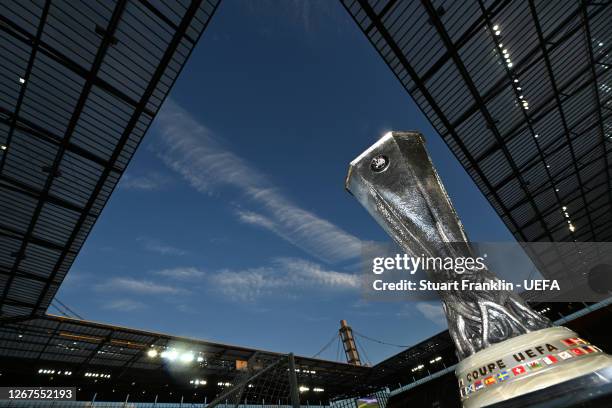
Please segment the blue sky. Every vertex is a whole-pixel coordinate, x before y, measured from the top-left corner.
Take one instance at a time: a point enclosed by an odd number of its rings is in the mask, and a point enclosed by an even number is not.
[[[315,354],[337,331],[340,319],[347,319],[357,332],[395,344],[414,344],[446,328],[438,304],[362,301],[357,282],[360,244],[366,240],[387,241],[385,234],[343,187],[349,162],[389,130],[419,130],[425,134],[432,158],[473,241],[503,241],[514,240],[480,192],[370,44],[337,1],[294,2],[225,0],[193,53],[167,101],[89,237],[57,296],[86,319],[180,335],[309,356]],[[368,359],[375,363],[401,350],[362,340]],[[321,357],[336,359],[336,344]]]

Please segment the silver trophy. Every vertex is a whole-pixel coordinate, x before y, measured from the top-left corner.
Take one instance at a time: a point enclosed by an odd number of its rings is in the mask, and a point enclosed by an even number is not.
[[[554,327],[548,319],[534,311],[514,292],[503,290],[489,290],[467,291],[458,289],[439,292],[446,315],[450,334],[454,342],[460,362],[456,371],[463,403],[467,407],[480,407],[539,390],[557,383],[610,366],[610,357],[565,327]],[[346,187],[394,240],[408,255],[446,258],[475,257],[460,221],[426,150],[423,136],[416,132],[390,132],[350,163]],[[453,282],[459,279],[477,283],[494,283],[500,280],[487,268],[479,270],[467,270],[459,274],[453,270],[427,270],[429,280],[433,282]]]

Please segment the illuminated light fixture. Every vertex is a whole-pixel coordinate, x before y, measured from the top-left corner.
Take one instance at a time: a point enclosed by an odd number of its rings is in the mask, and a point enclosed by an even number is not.
[[[155,349],[151,349],[147,351],[147,353],[148,357],[153,358],[157,357],[158,353]]]
[[[605,44],[603,42],[599,42],[598,46],[601,47]]]
[[[569,214],[566,212],[564,213],[565,217],[569,218]]]
[[[547,168],[550,168],[550,165],[546,165]]]
[[[193,361],[194,360],[194,356],[193,353],[189,352],[185,353],[183,353],[180,357],[180,361],[184,363],[189,363]]]
[[[508,62],[507,66],[510,68],[513,66],[512,62]]]
[[[499,30],[499,24],[498,26],[497,24],[493,26],[493,30],[495,30],[495,31]]]
[[[170,361],[173,361],[177,359],[178,355],[177,351],[175,350],[169,350],[161,353],[161,357],[166,359]]]
[[[554,190],[557,192],[559,192],[559,189],[557,188]]]
[[[442,357],[440,356],[438,356],[429,361],[430,365],[431,364],[438,362],[442,360]]]
[[[197,358],[197,362],[203,362],[204,360],[205,359],[201,356],[198,356]]]
[[[7,148],[7,146],[5,145],[0,145],[0,150],[6,150]]]
[[[569,229],[572,233],[573,232],[575,231],[575,227],[571,224],[569,225]]]
[[[519,99],[523,99],[523,95],[519,95]]]
[[[19,80],[20,84],[24,84],[25,83],[25,79],[20,77]]]
[[[520,81],[518,79],[514,79],[514,83],[518,83]]]
[[[248,384],[248,388],[252,388],[255,386],[252,384]]]
[[[316,392],[323,392],[324,390],[325,389],[318,387],[313,388],[313,391]]]
[[[498,44],[499,48],[503,48],[503,44],[501,43]]]
[[[564,205],[562,208],[563,211],[566,211],[567,209],[566,205],[565,207]]]
[[[534,137],[537,138],[539,137],[539,134],[535,134]]]
[[[501,33],[501,31],[497,30],[496,32],[495,30],[495,35],[499,36]]]
[[[300,386],[299,388],[299,392],[303,392],[310,391],[310,388],[305,386]]]

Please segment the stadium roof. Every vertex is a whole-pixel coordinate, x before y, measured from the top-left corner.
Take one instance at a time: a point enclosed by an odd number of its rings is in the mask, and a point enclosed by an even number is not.
[[[61,2],[4,2],[0,19],[0,45],[3,57],[0,66],[0,258],[0,320],[16,319],[44,313],[137,147],[217,7],[218,0],[176,1],[169,2],[164,0]]]
[[[374,0],[341,0],[345,7],[466,169],[511,231],[519,241],[612,241],[612,185],[610,179],[612,156],[612,76],[610,51],[612,47],[612,2],[553,2],[481,0],[465,2]]]
[[[171,380],[204,378],[214,385],[217,381],[230,382],[237,374],[237,361],[253,361],[264,366],[277,360],[284,354],[186,338],[49,315],[25,321],[5,323],[0,333],[0,355],[5,362],[4,369],[17,366],[20,371],[29,370],[30,377],[35,377],[38,370],[42,368],[68,370],[76,377],[82,377],[87,372],[105,373],[111,376],[113,387],[134,381],[145,384],[154,389],[160,389]],[[350,394],[357,389],[363,389],[369,382],[365,380],[371,374],[371,368],[354,366],[343,363],[296,356],[297,373],[300,384],[321,385],[332,395]],[[186,365],[177,361],[175,368],[168,360],[160,357],[160,353],[167,350],[181,350],[193,353],[193,361]],[[153,348],[158,354],[153,357],[147,353]],[[188,380],[180,384],[185,388],[189,387]],[[13,364],[8,362],[9,357],[18,360]],[[23,360],[28,360],[28,364],[23,364]]]

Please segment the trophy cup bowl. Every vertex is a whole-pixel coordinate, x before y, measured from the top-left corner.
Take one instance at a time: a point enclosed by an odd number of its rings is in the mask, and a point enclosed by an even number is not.
[[[459,389],[463,406],[467,408],[490,406],[518,406],[552,399],[542,391],[561,383],[566,385],[560,392],[573,389],[568,380],[593,390],[612,381],[612,358],[565,327],[555,326],[545,317],[530,308],[518,294],[505,290],[484,290],[472,291],[450,290],[439,292],[459,361],[455,373],[459,381]],[[408,255],[432,257],[475,257],[460,220],[426,150],[423,136],[417,132],[389,132],[350,163],[345,186],[377,222]],[[435,282],[452,282],[460,278],[473,282],[494,284],[500,280],[486,268],[464,272],[459,276],[454,270],[427,270],[428,280]]]

